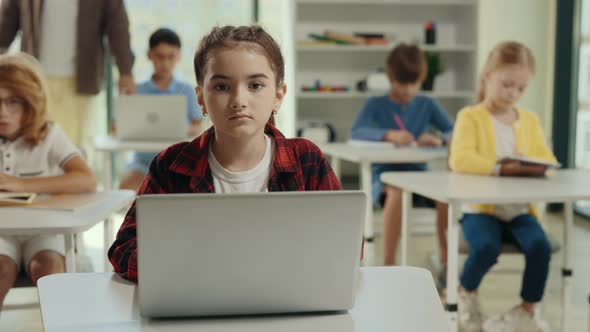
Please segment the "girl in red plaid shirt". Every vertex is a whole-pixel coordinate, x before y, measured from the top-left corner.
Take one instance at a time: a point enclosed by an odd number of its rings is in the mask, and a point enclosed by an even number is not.
[[[213,126],[202,135],[191,142],[185,142],[174,145],[160,153],[151,163],[149,172],[138,191],[139,195],[157,193],[226,193],[249,192],[338,190],[342,189],[329,164],[317,146],[303,138],[287,139],[274,127],[274,116],[278,112],[287,90],[284,80],[284,61],[276,41],[259,26],[226,27],[214,27],[200,42],[194,58],[194,65],[197,83],[196,94],[204,116],[209,116]],[[108,254],[116,272],[130,280],[137,280],[137,265],[136,212],[134,204],[129,211]]]

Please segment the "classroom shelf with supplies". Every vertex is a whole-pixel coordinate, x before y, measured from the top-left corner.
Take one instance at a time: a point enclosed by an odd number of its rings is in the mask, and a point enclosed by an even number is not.
[[[435,57],[441,73],[434,78],[432,90],[419,92],[437,99],[453,118],[460,108],[472,102],[475,98],[477,71],[477,40],[478,0],[294,0],[295,13],[294,38],[296,45],[296,118],[299,129],[310,123],[325,123],[335,130],[335,141],[344,142],[349,141],[349,132],[361,107],[368,97],[387,94],[388,86],[383,70],[388,52],[399,43],[417,44],[431,57]],[[356,169],[344,166],[343,174],[356,174]]]

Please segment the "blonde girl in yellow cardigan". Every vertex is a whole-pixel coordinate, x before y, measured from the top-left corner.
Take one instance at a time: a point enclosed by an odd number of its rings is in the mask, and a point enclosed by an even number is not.
[[[535,210],[529,205],[511,204],[494,206],[490,205],[464,206],[461,223],[465,237],[471,249],[460,278],[459,307],[459,321],[463,331],[540,331],[543,324],[534,314],[534,305],[542,299],[548,274],[551,247],[546,235],[537,220]],[[529,48],[517,42],[503,42],[496,46],[490,53],[482,73],[477,104],[466,107],[459,112],[455,126],[449,161],[451,169],[456,172],[495,176],[541,176],[546,172],[543,166],[524,165],[518,162],[503,163],[502,159],[509,156],[520,155],[555,162],[555,157],[547,145],[537,116],[516,106],[534,73],[534,58]],[[516,243],[524,253],[526,262],[520,294],[522,302],[505,313],[484,321],[479,305],[477,290],[484,276],[496,262],[501,250],[501,244],[508,241]]]

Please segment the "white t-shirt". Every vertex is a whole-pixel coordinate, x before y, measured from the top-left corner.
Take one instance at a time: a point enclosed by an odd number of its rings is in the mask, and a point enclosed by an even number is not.
[[[497,160],[516,155],[516,142],[513,127],[498,120],[492,116],[492,118],[496,139],[496,154]],[[495,206],[493,215],[504,221],[508,222],[522,214],[528,213],[528,204],[501,204]],[[477,212],[472,209],[470,205],[465,205],[462,212],[469,213]],[[497,164],[494,170],[494,175],[499,175],[501,165]]]
[[[9,175],[24,178],[28,177],[49,176],[63,175],[63,165],[72,158],[80,155],[80,151],[66,136],[58,124],[50,124],[47,135],[44,140],[33,146],[20,137],[13,141],[0,138],[0,171]]]
[[[211,169],[215,191],[215,193],[239,193],[264,192],[268,192],[268,181],[274,158],[274,141],[265,134],[266,146],[265,152],[259,163],[253,168],[249,170],[241,172],[232,172],[224,168],[216,159],[211,149],[209,149],[208,161]]]
[[[41,27],[40,54],[39,59],[46,75],[50,77],[71,77],[75,75],[77,27],[78,11],[78,0],[48,0],[43,2],[43,7],[41,19]]]
[[[496,150],[497,160],[516,155],[516,143],[513,125],[508,125],[498,120],[492,116],[496,137]],[[504,221],[510,221],[519,215],[528,213],[528,204],[503,204],[495,206],[494,213],[495,216]]]

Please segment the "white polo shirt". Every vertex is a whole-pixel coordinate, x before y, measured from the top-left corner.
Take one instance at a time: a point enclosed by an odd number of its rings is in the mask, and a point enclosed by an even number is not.
[[[515,155],[516,151],[516,141],[513,126],[505,124],[494,117],[492,117],[493,125],[495,130],[496,144],[496,155],[498,160]],[[499,204],[495,206],[493,215],[502,221],[509,222],[520,215],[528,213],[528,204]],[[463,213],[479,213],[469,204],[463,204],[462,209]],[[493,174],[496,176],[500,176],[501,165],[498,163],[494,168]]]
[[[74,156],[80,156],[80,151],[66,136],[58,124],[53,123],[49,125],[48,132],[44,140],[34,146],[28,143],[21,137],[13,141],[9,141],[0,137],[0,172],[13,176],[24,178],[27,177],[50,176],[63,175],[63,165]]]

